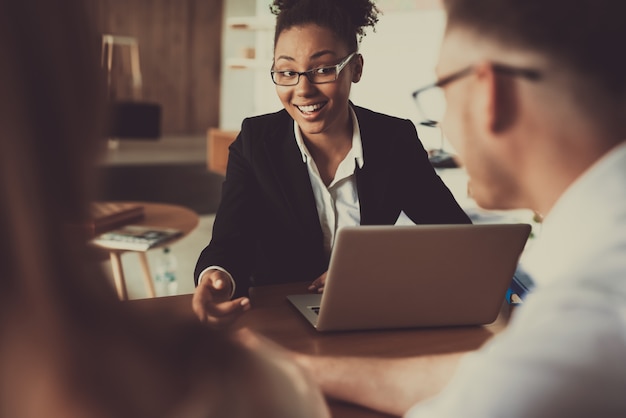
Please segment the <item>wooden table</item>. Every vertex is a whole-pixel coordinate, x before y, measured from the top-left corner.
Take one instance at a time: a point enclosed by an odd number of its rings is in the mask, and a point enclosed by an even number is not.
[[[238,326],[247,327],[290,349],[309,354],[384,357],[388,358],[474,350],[506,326],[510,312],[508,304],[504,303],[498,319],[492,324],[482,327],[453,327],[443,328],[321,333],[316,331],[286,299],[287,294],[306,293],[307,282],[281,285],[260,287],[251,289],[251,301],[252,309],[244,314],[237,322]],[[153,311],[158,310],[167,310],[171,315],[194,316],[191,306],[191,295],[181,295],[170,297],[127,301],[138,309]],[[384,414],[357,406],[329,399],[329,404],[333,417],[350,418],[390,417]]]
[[[169,246],[188,235],[192,231],[196,228],[199,222],[199,215],[192,210],[182,206],[170,204],[145,202],[123,202],[126,203],[136,203],[144,206],[144,218],[138,221],[133,221],[133,225],[147,226],[178,229],[183,232],[180,236],[156,246],[151,249]],[[124,252],[133,252],[138,255],[143,274],[144,282],[149,296],[154,298],[156,294],[152,277],[146,255],[146,251],[136,251],[102,248],[109,253],[116,289],[121,300],[125,300],[128,298],[121,256]]]

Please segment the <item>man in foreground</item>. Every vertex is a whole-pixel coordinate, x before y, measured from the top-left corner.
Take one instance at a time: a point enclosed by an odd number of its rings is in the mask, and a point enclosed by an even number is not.
[[[540,237],[526,258],[525,269],[535,279],[536,287],[513,317],[507,329],[475,353],[396,359],[332,358],[293,354],[297,362],[309,370],[327,395],[407,417],[491,417],[626,416],[626,59],[624,53],[626,3],[608,0],[582,0],[574,3],[564,0],[444,0],[449,19],[437,70],[439,82],[416,93],[418,102],[427,90],[442,89],[448,103],[442,126],[470,176],[472,196],[486,209],[530,208],[545,217]]]

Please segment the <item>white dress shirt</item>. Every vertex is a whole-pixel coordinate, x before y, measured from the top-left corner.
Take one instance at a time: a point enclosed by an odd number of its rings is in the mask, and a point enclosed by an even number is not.
[[[508,327],[479,350],[465,357],[450,384],[437,397],[412,407],[405,417],[478,417],[482,418],[497,417],[626,417],[626,143],[623,143],[599,161],[571,185],[558,201],[544,221],[541,234],[524,259],[524,268],[534,279],[537,286],[514,315]]]
[[[328,256],[333,246],[337,230],[344,226],[354,226],[360,224],[360,206],[356,184],[355,171],[363,167],[363,152],[359,125],[355,112],[350,108],[351,118],[353,127],[352,144],[351,149],[339,165],[334,178],[327,187],[322,180],[315,162],[305,144],[300,129],[294,120],[294,131],[297,143],[301,153],[303,161],[307,167],[315,199],[317,211],[324,238],[324,250]]]

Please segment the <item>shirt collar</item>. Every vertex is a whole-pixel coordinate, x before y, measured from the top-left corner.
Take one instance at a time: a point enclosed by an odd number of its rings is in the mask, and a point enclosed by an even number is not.
[[[353,127],[352,146],[346,158],[351,157],[355,162],[360,170],[364,164],[362,142],[359,124],[356,114],[350,105],[349,109]],[[296,142],[300,151],[304,163],[305,163],[312,158],[309,151],[304,143],[302,134],[296,121],[294,119],[294,131]]]

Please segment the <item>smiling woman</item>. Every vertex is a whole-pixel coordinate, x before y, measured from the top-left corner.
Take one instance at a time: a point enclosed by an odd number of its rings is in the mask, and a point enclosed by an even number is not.
[[[307,147],[312,153],[320,175],[328,187],[339,165],[352,145],[352,126],[349,114],[349,96],[352,83],[360,81],[363,64],[361,55],[349,50],[345,42],[338,43],[333,32],[316,24],[309,23],[304,25],[285,29],[278,38],[275,46],[274,81],[277,85],[277,93],[284,107],[297,124],[302,133]],[[282,82],[281,73],[292,79],[289,83],[276,83],[277,73]],[[299,77],[303,73],[307,77]],[[355,57],[349,64],[351,57]],[[322,74],[322,79],[317,78]]]
[[[216,217],[211,242],[201,253],[195,271],[194,309],[201,320],[213,323],[228,323],[249,307],[247,295],[250,286],[299,281],[311,281],[310,291],[322,292],[330,255],[337,230],[345,226],[382,224],[393,225],[403,213],[417,224],[468,223],[468,218],[431,166],[412,122],[379,113],[354,105],[350,100],[352,84],[360,82],[364,67],[364,58],[359,52],[360,39],[378,22],[378,10],[370,0],[335,1],[331,0],[275,0],[270,8],[276,17],[272,80],[284,109],[278,112],[245,119],[239,135],[231,147],[221,202]]]

